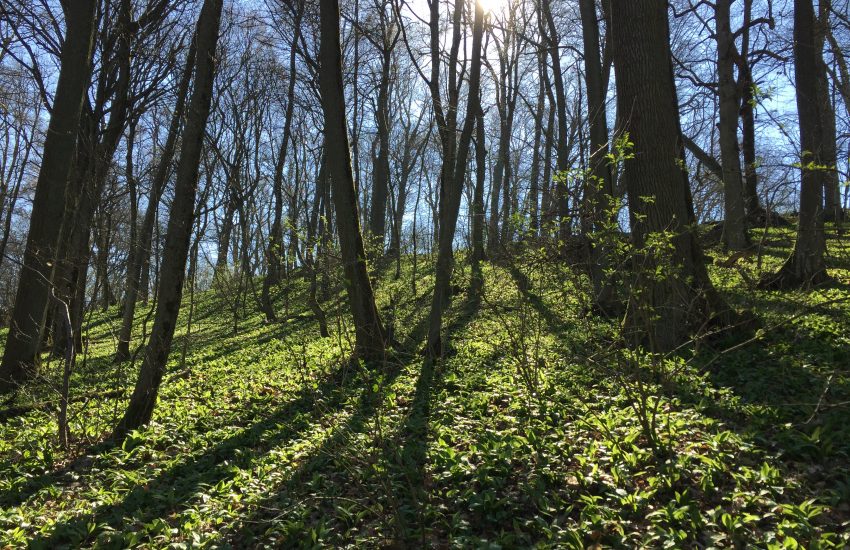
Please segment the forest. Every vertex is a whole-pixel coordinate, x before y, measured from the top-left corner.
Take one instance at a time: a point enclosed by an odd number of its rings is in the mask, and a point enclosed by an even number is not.
[[[850,548],[850,0],[0,0],[0,548]]]

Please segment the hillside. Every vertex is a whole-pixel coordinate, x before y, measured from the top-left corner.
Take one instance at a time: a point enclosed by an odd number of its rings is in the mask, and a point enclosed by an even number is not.
[[[186,293],[170,365],[152,424],[117,447],[103,440],[123,409],[139,364],[112,364],[119,322],[115,309],[91,314],[72,384],[72,449],[62,452],[56,442],[56,415],[51,405],[13,416],[0,422],[0,547],[126,546],[169,547],[566,547],[698,547],[841,548],[850,542],[850,245],[830,228],[829,258],[834,284],[808,292],[766,292],[748,286],[763,272],[774,270],[789,252],[794,234],[783,230],[753,235],[765,254],[742,259],[733,267],[711,266],[712,280],[735,307],[753,311],[763,328],[695,341],[674,356],[653,359],[625,352],[616,342],[616,323],[590,316],[581,285],[569,269],[530,250],[485,269],[485,300],[475,306],[456,293],[448,325],[453,354],[432,365],[420,353],[433,275],[420,255],[415,280],[410,257],[403,260],[400,279],[389,266],[377,281],[377,298],[399,344],[383,364],[350,363],[351,332],[342,294],[331,293],[323,303],[332,337],[320,338],[300,285],[292,291],[288,320],[266,325],[253,300],[236,310],[219,288],[196,294],[190,336],[186,336],[189,297]],[[54,402],[59,365],[54,358],[45,381],[15,404]],[[460,257],[456,286],[467,288],[470,269]],[[145,307],[138,319],[137,337],[150,330]]]

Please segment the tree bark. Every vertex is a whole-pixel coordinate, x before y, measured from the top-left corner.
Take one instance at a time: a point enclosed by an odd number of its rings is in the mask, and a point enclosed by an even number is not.
[[[611,227],[616,221],[611,210],[614,193],[608,154],[608,129],[606,109],[606,97],[607,93],[600,54],[599,28],[595,0],[580,0],[579,5],[582,24],[586,88],[590,139],[589,176],[585,192],[590,197],[595,230],[599,232]],[[611,312],[615,310],[613,288],[607,281],[606,270],[610,263],[604,247],[592,245],[590,257],[591,264],[590,270],[596,306],[603,312]]]
[[[94,40],[97,1],[93,0],[81,0],[66,10],[66,34],[61,54],[61,67],[30,218],[30,225],[11,324],[0,369],[0,394],[9,392],[38,374],[40,348],[53,278],[58,242],[62,232],[62,222],[66,206],[66,191],[73,163],[83,101],[90,80],[92,51]]]
[[[752,17],[752,0],[744,0],[744,19],[741,34],[741,52],[737,57],[738,67],[738,86],[741,103],[739,115],[741,120],[744,185],[743,191],[747,218],[750,224],[764,225],[766,213],[760,202],[758,194],[758,176],[757,169],[758,163],[755,146],[755,110],[754,83],[749,61],[750,43],[749,39]]]
[[[147,283],[143,277],[143,270],[151,253],[151,248],[158,205],[165,188],[176,148],[179,131],[184,116],[186,100],[195,63],[196,45],[194,40],[190,46],[184,70],[178,87],[177,96],[166,139],[153,179],[147,207],[138,236],[136,251],[128,265],[122,314],[122,323],[119,334],[115,361],[120,362],[130,358],[130,344],[136,305],[140,292],[147,296]]]
[[[815,18],[812,0],[794,0],[794,51],[796,98],[799,121],[801,156],[800,162],[801,170],[800,199],[797,235],[793,252],[777,273],[762,281],[762,287],[782,288],[815,285],[829,280],[824,257],[826,248],[823,221],[823,199],[827,173],[824,167],[824,138],[822,108],[818,95],[819,82],[826,78],[820,51],[816,48],[815,29]]]
[[[665,0],[612,0],[611,25],[618,105],[623,121],[623,129],[634,143],[633,156],[624,161],[624,168],[633,241],[637,249],[634,263],[642,267],[627,316],[627,338],[656,352],[670,351],[680,344],[693,329],[703,326],[716,315],[729,311],[714,289],[706,271],[703,255],[693,230],[695,223],[689,185],[684,167],[684,155],[670,52],[667,6]],[[671,258],[656,258],[646,249],[648,241],[661,231],[671,234]],[[659,261],[671,261],[674,274],[660,278],[654,273]]]
[[[479,108],[476,117],[476,135],[475,142],[476,164],[476,177],[472,205],[471,234],[472,238],[471,273],[469,295],[472,301],[480,300],[483,290],[484,283],[481,265],[485,255],[484,248],[484,189],[486,174],[486,150],[484,120],[483,111]]]
[[[182,297],[186,265],[192,231],[200,161],[206,124],[210,109],[215,67],[215,58],[222,8],[222,0],[205,0],[198,21],[196,37],[197,51],[195,67],[195,79],[178,163],[174,195],[171,206],[161,272],[159,277],[155,318],[136,385],[125,414],[114,429],[113,436],[121,441],[128,432],[148,423],[151,419],[170,351]]]
[[[435,286],[428,323],[428,334],[426,350],[430,358],[440,357],[443,352],[443,344],[441,335],[443,311],[448,307],[450,296],[450,282],[454,267],[453,246],[456,226],[465,178],[467,161],[477,114],[480,108],[480,81],[483,26],[484,12],[479,0],[475,5],[472,47],[470,53],[471,59],[466,117],[456,150],[444,150],[444,166],[440,184],[439,234],[438,253],[435,271]],[[449,109],[457,110],[457,91],[459,87],[455,81],[454,61],[450,61],[449,73],[450,77],[449,89],[454,91],[449,103]],[[456,2],[455,23],[454,33],[456,38],[460,30],[460,4]],[[432,80],[432,87],[439,86],[439,82]],[[432,41],[437,30],[432,26]],[[460,40],[454,40],[453,48],[459,44]],[[451,162],[451,166],[445,166],[447,161]],[[451,55],[452,59],[456,61],[456,55]],[[432,7],[432,23],[434,19]]]
[[[560,174],[556,181],[553,198],[557,206],[556,210],[559,218],[559,236],[564,242],[571,233],[571,221],[569,217],[569,210],[566,174],[569,168],[569,151],[568,126],[565,88],[559,50],[559,40],[556,25],[551,11],[550,0],[541,0],[541,14],[545,21],[545,27],[541,23],[541,29],[546,33],[545,40],[551,58],[553,74],[553,83],[555,90],[558,134],[556,145],[556,162],[557,170]]]
[[[319,80],[324,118],[324,133],[328,159],[328,171],[332,181],[336,221],[345,276],[346,288],[355,324],[355,355],[368,360],[384,359],[386,345],[384,329],[375,302],[367,265],[358,211],[358,203],[351,163],[351,155],[347,133],[342,74],[342,60],[339,27],[339,0],[320,0],[321,37],[320,44],[320,57],[322,61],[319,73]]]
[[[734,77],[735,38],[731,31],[730,14],[731,0],[716,0],[715,11],[717,51],[717,67],[719,86],[719,136],[723,179],[725,214],[723,229],[723,243],[728,250],[741,250],[750,246],[746,230],[746,220],[743,184],[738,144],[737,125],[739,110],[737,87]]]

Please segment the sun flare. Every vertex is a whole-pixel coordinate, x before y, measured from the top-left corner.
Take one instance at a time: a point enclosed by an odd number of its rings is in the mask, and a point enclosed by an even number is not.
[[[475,0],[480,4],[483,9],[485,13],[492,14],[499,13],[508,0]]]

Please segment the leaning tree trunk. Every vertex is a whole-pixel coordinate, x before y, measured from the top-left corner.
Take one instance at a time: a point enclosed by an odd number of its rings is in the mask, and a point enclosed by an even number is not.
[[[196,44],[195,82],[189,105],[176,176],[174,195],[171,206],[162,265],[158,284],[156,314],[136,385],[125,413],[113,432],[115,439],[123,439],[128,432],[148,423],[151,419],[170,350],[181,302],[186,265],[192,231],[201,154],[206,124],[210,109],[215,67],[215,53],[219,32],[222,7],[222,0],[205,0],[197,25]]]
[[[137,299],[143,282],[142,274],[146,261],[150,256],[157,208],[168,179],[171,163],[175,153],[180,126],[184,115],[186,99],[195,63],[196,45],[193,41],[188,53],[185,67],[178,88],[176,103],[170,122],[165,144],[153,179],[147,207],[138,235],[135,252],[128,264],[125,287],[125,294],[122,313],[122,323],[119,334],[115,361],[124,361],[130,358],[130,343]]]
[[[358,212],[357,193],[355,187],[347,131],[342,76],[342,62],[339,26],[339,0],[320,0],[321,33],[320,50],[321,65],[319,73],[319,79],[324,117],[325,146],[327,150],[329,175],[332,181],[336,223],[345,275],[347,291],[355,325],[355,355],[367,359],[382,359],[385,354],[385,334],[375,302],[367,265]]]
[[[736,251],[749,247],[749,242],[746,230],[746,220],[743,183],[738,144],[737,127],[739,109],[737,86],[734,77],[735,38],[731,31],[730,14],[731,0],[717,0],[715,9],[719,103],[719,135],[724,193],[725,215],[723,227],[723,243],[727,249]]]
[[[822,283],[828,280],[825,261],[825,239],[823,223],[823,196],[827,173],[823,168],[824,133],[822,124],[821,105],[818,99],[818,87],[826,77],[820,51],[815,46],[814,10],[812,0],[794,0],[794,49],[796,94],[799,122],[801,157],[801,177],[799,213],[796,242],[791,255],[776,274],[764,279],[761,286],[776,288],[803,286]]]
[[[45,140],[43,156],[30,217],[30,225],[12,318],[0,370],[0,394],[9,392],[37,374],[42,336],[53,279],[54,267],[66,204],[65,193],[72,168],[83,101],[90,80],[97,2],[93,0],[81,0],[65,10],[67,32],[61,54],[61,65],[51,117]]]
[[[618,106],[622,114],[623,126],[634,145],[633,156],[624,162],[624,176],[627,188],[632,238],[637,249],[633,262],[642,266],[627,316],[627,337],[655,351],[670,351],[680,344],[692,329],[703,326],[714,316],[729,311],[713,287],[706,270],[701,249],[693,232],[694,216],[687,175],[683,169],[684,155],[672,69],[666,0],[613,0],[611,14],[612,35]],[[652,252],[650,239],[663,231],[670,235],[672,248],[668,257],[657,258]],[[656,267],[674,271],[661,278],[656,275]]]

